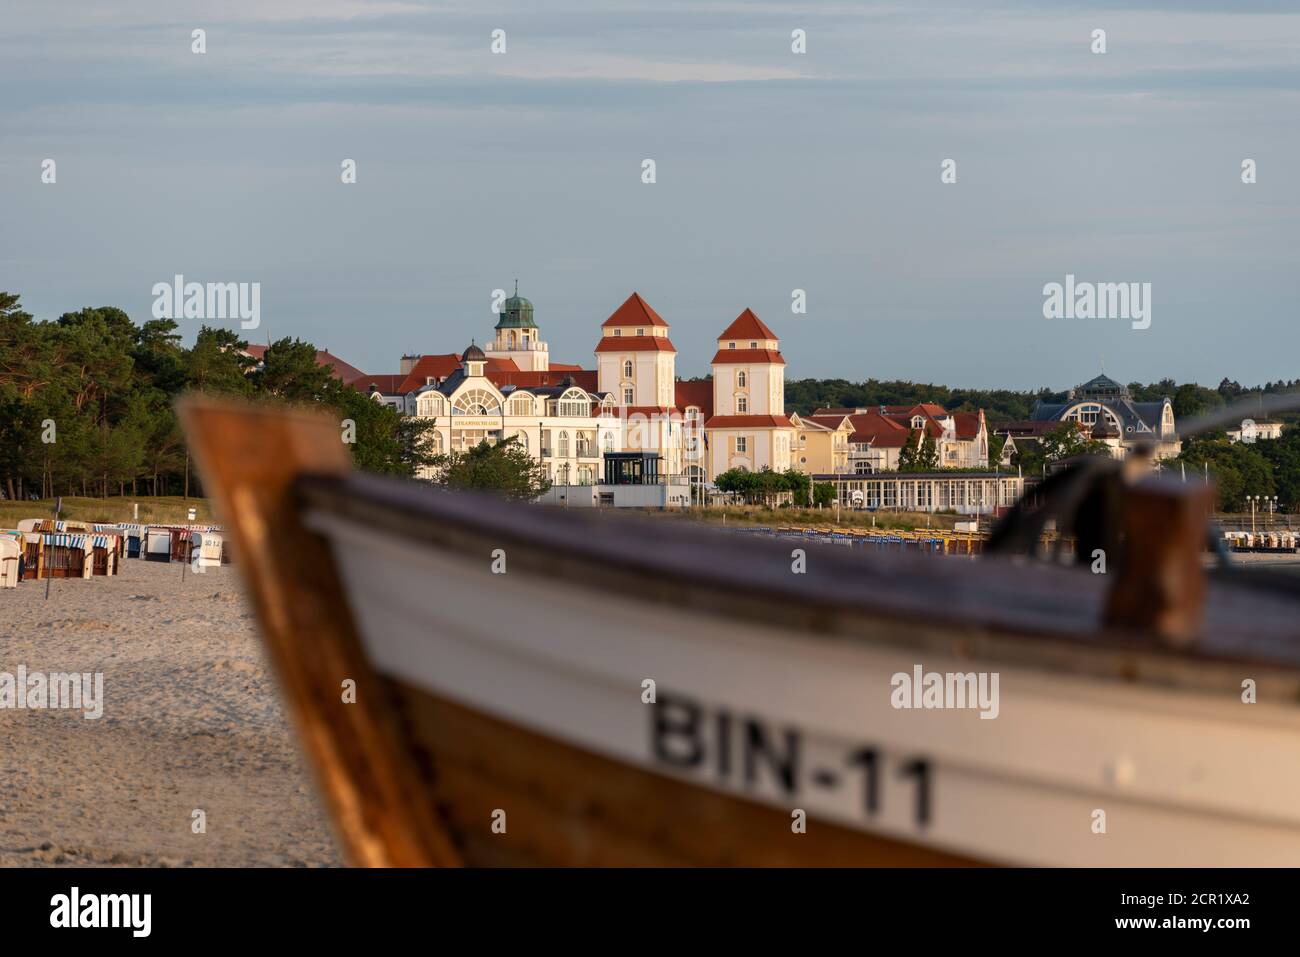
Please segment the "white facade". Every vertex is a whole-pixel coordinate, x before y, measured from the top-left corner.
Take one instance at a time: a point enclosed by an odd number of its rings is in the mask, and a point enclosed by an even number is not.
[[[664,488],[681,479],[710,479],[729,468],[788,470],[794,463],[796,430],[784,408],[784,366],[777,338],[747,309],[717,342],[719,353],[714,362],[712,427],[698,405],[684,411],[676,408],[675,349],[668,337],[669,326],[635,293],[604,324],[596,350],[596,390],[588,391],[560,372],[544,377],[493,372],[498,381],[512,379],[525,385],[498,385],[485,373],[490,360],[509,359],[521,373],[549,372],[549,353],[532,319],[531,302],[513,297],[488,349],[467,348],[458,370],[429,381],[407,406],[411,414],[433,422],[429,440],[432,454],[467,451],[479,444],[514,437],[544,468],[554,486],[595,486],[603,482],[605,452],[646,451],[659,453]],[[537,386],[538,380],[565,384]]]
[[[476,375],[468,374],[448,395],[432,387],[418,395],[415,414],[434,423],[429,440],[432,454],[467,451],[482,442],[516,437],[522,447],[545,466],[551,483],[590,485],[602,480],[604,451],[623,451],[621,423],[612,404],[574,385],[551,396],[522,388],[503,392],[480,372]]]

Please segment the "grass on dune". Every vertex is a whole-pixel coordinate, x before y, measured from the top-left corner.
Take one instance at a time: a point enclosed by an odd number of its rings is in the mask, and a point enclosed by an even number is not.
[[[216,524],[207,500],[192,497],[187,500],[179,496],[157,497],[125,497],[101,498],[64,496],[59,519],[95,523],[117,523],[138,521],[134,517],[134,505],[139,504],[138,523],[186,524],[189,507],[196,508],[195,524]],[[54,500],[18,501],[0,500],[0,528],[14,528],[21,519],[36,518],[53,518]]]

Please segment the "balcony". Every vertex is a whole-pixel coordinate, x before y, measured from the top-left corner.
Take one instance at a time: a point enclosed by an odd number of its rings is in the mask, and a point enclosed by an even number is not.
[[[499,341],[493,345],[493,347],[486,351],[506,351],[549,352],[548,345],[545,341],[522,341],[516,340],[513,344],[503,341]]]

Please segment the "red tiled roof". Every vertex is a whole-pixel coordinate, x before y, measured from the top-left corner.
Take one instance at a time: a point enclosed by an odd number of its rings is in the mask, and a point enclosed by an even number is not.
[[[441,380],[460,368],[462,359],[460,353],[421,356],[399,387],[399,391],[404,394],[417,390],[426,385],[429,378]],[[494,374],[516,373],[520,371],[514,360],[502,358],[485,358],[484,374],[491,379]]]
[[[705,420],[713,415],[713,384],[711,380],[686,381],[675,381],[675,399],[676,407],[684,411],[691,406],[697,407]]]
[[[914,415],[921,415],[923,419],[922,429],[927,435],[939,438],[944,435],[945,429],[937,420],[914,408],[910,413],[889,413],[884,417],[891,420],[900,426],[910,431],[912,427],[911,422]]]
[[[952,414],[954,421],[954,430],[957,438],[963,440],[972,440],[978,436],[981,417],[981,412],[957,412]]]
[[[719,340],[745,339],[758,340],[777,340],[778,336],[763,323],[751,309],[747,308],[718,336]]]
[[[551,362],[548,367],[550,371],[583,371],[582,365],[577,364],[559,363]]]
[[[668,327],[668,323],[661,318],[639,293],[633,292],[615,311],[609,318],[602,323],[602,328],[608,328],[618,326],[651,326]]]
[[[851,418],[850,416],[841,414],[832,414],[828,415],[814,414],[814,415],[801,417],[801,421],[810,422],[828,429],[834,430],[838,429],[846,418]]]
[[[921,414],[932,416],[937,418],[946,416],[948,414],[944,407],[935,403],[920,403],[913,405],[894,405],[885,407],[887,413],[905,415]]]
[[[421,356],[398,389],[403,395],[417,390],[425,385],[430,377],[441,380],[460,367],[460,354],[428,355]]]
[[[364,393],[370,393],[372,384],[380,392],[386,394],[400,393],[400,388],[407,376],[400,374],[382,374],[380,375],[365,375],[348,383],[354,388]]]
[[[316,366],[329,366],[333,375],[345,383],[350,383],[354,380],[367,375],[340,358],[331,354],[326,350],[318,350],[316,354]],[[261,362],[268,348],[264,345],[249,344],[245,350],[248,355]]]
[[[595,353],[634,351],[644,351],[677,352],[667,337],[647,336],[621,336],[619,337],[603,337],[594,349]]]
[[[712,364],[775,364],[784,365],[785,362],[779,351],[756,349],[724,349],[717,352],[712,360]]]
[[[785,427],[794,427],[788,415],[779,416],[775,415],[733,415],[731,416],[712,416],[705,423],[705,429],[758,428]]]
[[[550,386],[559,386],[564,379],[569,378],[573,379],[573,384],[589,392],[596,392],[598,373],[594,370],[564,370],[530,371],[508,370],[496,371],[487,368],[486,375],[499,389],[511,385],[521,389],[531,389]]]
[[[853,429],[850,441],[854,443],[869,443],[878,448],[902,448],[910,434],[910,429],[876,411],[852,415],[850,419]]]

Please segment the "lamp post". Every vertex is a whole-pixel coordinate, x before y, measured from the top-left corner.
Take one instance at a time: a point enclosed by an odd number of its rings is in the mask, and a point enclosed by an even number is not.
[[[1252,533],[1252,537],[1256,532],[1256,526],[1255,515],[1257,505],[1260,499],[1260,495],[1250,496],[1248,494],[1247,499],[1251,505]]]

